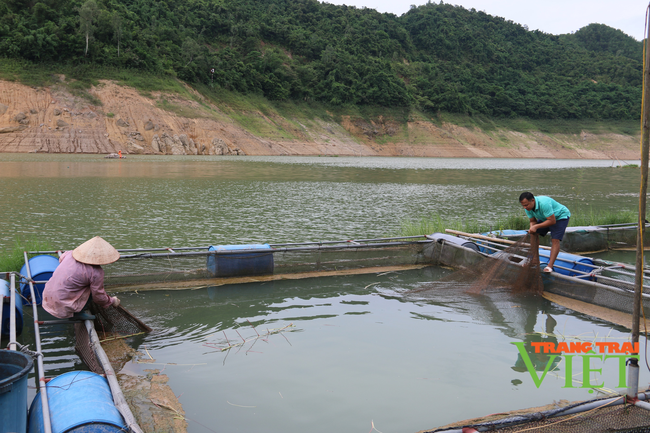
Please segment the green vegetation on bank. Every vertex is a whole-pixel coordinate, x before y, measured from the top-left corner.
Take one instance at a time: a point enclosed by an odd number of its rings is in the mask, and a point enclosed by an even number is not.
[[[38,86],[52,80],[52,74],[65,74],[77,80],[115,79],[138,88],[184,92],[180,83],[167,78],[177,78],[193,86],[259,96],[274,101],[316,102],[336,107],[364,106],[413,108],[432,117],[445,113],[504,119],[598,119],[631,120],[640,118],[642,44],[618,30],[595,23],[568,35],[549,35],[482,12],[445,4],[429,3],[412,9],[400,17],[368,9],[334,5],[313,0],[138,0],[0,0],[0,56],[15,63],[13,68],[0,68],[0,75]],[[83,84],[77,84],[79,93],[83,96]]]
[[[50,243],[44,240],[40,240],[36,237],[22,238],[14,238],[13,245],[6,250],[0,253],[0,272],[19,272],[22,267],[25,263],[24,258],[24,251],[51,251],[52,247]]]
[[[434,213],[427,217],[423,217],[416,221],[408,220],[401,221],[401,229],[398,236],[414,236],[430,234],[438,232],[444,233],[446,228],[469,233],[482,233],[499,230],[525,230],[529,228],[529,221],[522,212],[499,217],[493,221],[486,222],[475,219],[449,218],[443,218],[440,214]],[[636,223],[638,218],[638,212],[631,210],[607,211],[594,211],[590,209],[574,211],[570,219],[570,227]]]

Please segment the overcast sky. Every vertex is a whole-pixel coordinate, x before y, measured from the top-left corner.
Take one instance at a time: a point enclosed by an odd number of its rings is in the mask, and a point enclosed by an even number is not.
[[[517,23],[528,26],[531,31],[537,29],[546,33],[557,34],[571,33],[591,23],[601,23],[620,30],[640,41],[644,38],[645,13],[649,0],[491,0],[449,0],[444,2],[462,6],[469,9],[481,10],[493,16],[499,16]],[[409,0],[405,1],[385,0],[330,0],[326,3],[372,8],[380,12],[387,12],[401,15],[408,11],[411,4],[420,5],[425,4],[427,0]],[[431,0],[437,3],[441,0]]]

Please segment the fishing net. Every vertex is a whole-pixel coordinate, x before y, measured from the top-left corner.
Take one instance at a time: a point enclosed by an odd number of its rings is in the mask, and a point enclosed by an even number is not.
[[[89,370],[97,374],[104,374],[105,372],[98,361],[92,348],[89,336],[84,322],[74,324],[75,336],[75,351],[78,356],[84,363]]]
[[[474,262],[467,261],[457,268],[455,272],[433,283],[412,291],[412,293],[424,292],[443,285],[461,288],[470,293],[479,294],[485,290],[491,288],[507,289],[513,293],[528,294],[541,294],[543,290],[538,253],[530,249],[530,235],[527,235],[509,246],[501,249],[486,245],[492,254],[484,258],[476,254],[474,254],[482,259]],[[455,251],[461,250],[455,247]]]
[[[223,254],[223,250],[209,252],[207,247],[190,250],[177,249],[175,253],[141,253],[124,256],[115,263],[104,266],[105,276],[105,283],[107,290],[165,289],[170,288],[207,286],[225,284],[236,279],[261,276],[266,278],[270,275],[321,273],[384,267],[411,266],[429,263],[422,253],[423,246],[429,241],[410,241],[406,242],[383,240],[379,242],[354,241],[328,242],[273,246],[272,252],[246,252],[239,254]]]
[[[147,332],[152,332],[151,328],[142,322],[121,306],[115,307],[102,308],[93,302],[90,303],[90,312],[95,316],[94,325],[100,340],[123,338],[140,334]],[[75,323],[75,351],[79,357],[90,370],[98,374],[104,374],[104,371],[97,359],[91,345],[90,338],[84,322]]]
[[[120,305],[119,307],[110,306],[107,308],[102,308],[93,302],[90,309],[92,314],[95,315],[95,328],[101,340],[110,336],[115,336],[126,337],[136,335],[145,332],[151,332],[151,328],[142,322]]]

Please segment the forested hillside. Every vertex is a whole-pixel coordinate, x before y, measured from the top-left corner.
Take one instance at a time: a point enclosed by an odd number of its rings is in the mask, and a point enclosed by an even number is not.
[[[175,76],[187,82],[216,86],[240,92],[261,94],[272,100],[312,100],[334,105],[350,104],[417,108],[435,115],[438,111],[505,117],[526,117],[534,119],[634,119],[640,116],[642,68],[642,43],[608,26],[593,24],[568,35],[549,35],[482,12],[440,3],[415,7],[402,16],[305,0],[0,0],[0,56],[48,65],[54,73],[58,65],[86,67],[90,65],[135,69],[153,74]]]

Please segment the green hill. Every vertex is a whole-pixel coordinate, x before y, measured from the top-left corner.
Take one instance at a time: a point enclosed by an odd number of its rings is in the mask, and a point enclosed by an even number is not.
[[[22,68],[54,72],[63,69],[72,77],[100,78],[111,71],[135,70],[153,75],[176,77],[191,84],[216,87],[275,100],[315,101],[331,105],[352,105],[390,107],[413,107],[432,114],[442,112],[510,118],[553,119],[638,119],[640,115],[642,70],[641,43],[619,31],[596,23],[568,35],[549,35],[479,11],[435,2],[414,8],[400,17],[371,9],[332,5],[311,0],[0,0],[0,56],[21,61]]]

